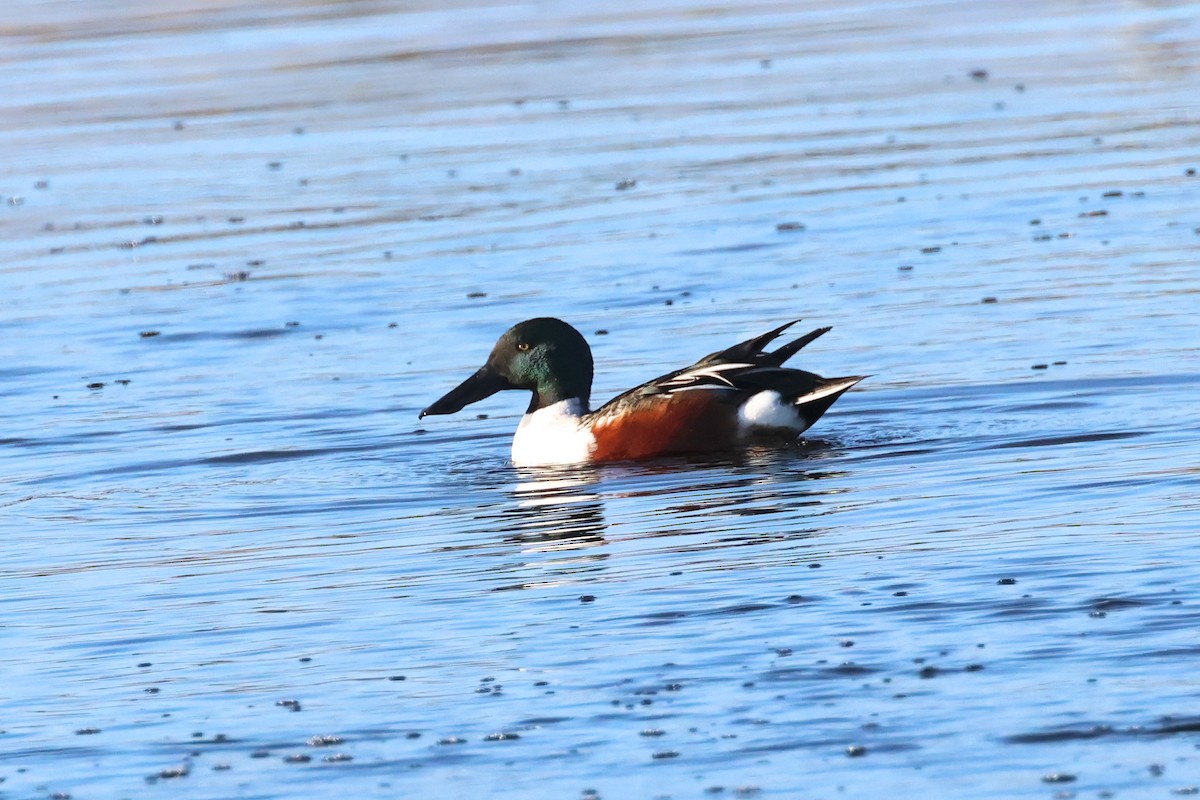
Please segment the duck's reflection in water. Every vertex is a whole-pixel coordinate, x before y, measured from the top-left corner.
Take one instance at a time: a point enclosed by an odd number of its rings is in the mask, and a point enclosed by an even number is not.
[[[513,526],[510,541],[518,542],[531,551],[569,550],[592,547],[604,542],[605,521],[601,496],[592,489],[597,480],[597,474],[591,469],[571,468],[565,469],[518,470],[519,479],[511,491],[513,502],[502,515]]]
[[[830,495],[840,493],[835,479],[843,473],[815,469],[833,448],[820,441],[787,451],[751,448],[739,453],[591,467],[519,469],[516,482],[509,484],[507,501],[486,513],[486,525],[497,534],[513,560],[492,569],[505,581],[504,589],[530,588],[586,582],[599,573],[626,565],[635,554],[696,553],[752,545],[762,548],[761,559],[811,558],[806,541],[818,536],[823,526],[816,524]],[[620,527],[625,543],[616,562],[609,563],[611,526]],[[807,553],[787,555],[776,544],[805,548]]]
[[[545,469],[518,469],[518,480],[510,490],[511,500],[493,521],[501,525],[505,543],[516,545],[525,560],[504,571],[511,573],[531,570],[537,573],[523,582],[496,587],[502,589],[540,588],[585,581],[589,575],[601,570],[609,554],[598,548],[605,543],[606,524],[601,496],[593,489],[598,477],[592,468],[572,467]]]

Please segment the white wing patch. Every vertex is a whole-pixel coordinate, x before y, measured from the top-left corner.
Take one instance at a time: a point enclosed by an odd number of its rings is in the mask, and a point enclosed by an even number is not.
[[[738,411],[739,427],[743,434],[748,433],[757,428],[792,430],[799,434],[808,427],[808,423],[793,403],[784,401],[780,392],[765,390],[755,394],[742,404]]]
[[[751,433],[755,428],[785,429],[793,431],[798,434],[810,427],[811,423],[799,410],[798,406],[845,391],[860,381],[859,376],[830,381],[803,395],[785,400],[779,392],[768,390],[757,392],[741,405],[738,412],[739,427],[743,434]]]

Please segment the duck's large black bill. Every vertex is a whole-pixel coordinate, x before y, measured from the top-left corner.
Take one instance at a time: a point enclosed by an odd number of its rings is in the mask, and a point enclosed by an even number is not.
[[[467,405],[487,398],[501,390],[513,388],[507,379],[492,369],[490,365],[486,365],[444,396],[420,412],[419,416],[451,414],[457,412]]]

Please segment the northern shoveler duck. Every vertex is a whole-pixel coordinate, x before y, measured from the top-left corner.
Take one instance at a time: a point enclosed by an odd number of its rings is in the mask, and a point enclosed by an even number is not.
[[[781,365],[800,349],[831,329],[824,326],[767,353],[764,348],[792,325],[793,321],[625,392],[594,411],[588,410],[594,370],[590,346],[575,328],[556,318],[537,318],[518,323],[502,335],[482,368],[418,415],[450,414],[507,388],[532,391],[532,399],[512,441],[512,461],[518,465],[572,464],[649,458],[664,455],[729,449],[761,439],[793,440],[812,425],[844,393],[866,376],[827,378]]]

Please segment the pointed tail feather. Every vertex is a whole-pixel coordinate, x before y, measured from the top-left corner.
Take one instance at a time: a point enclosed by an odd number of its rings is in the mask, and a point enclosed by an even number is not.
[[[802,405],[809,402],[823,399],[831,395],[838,396],[869,376],[849,376],[836,378],[823,378],[814,389],[793,399],[793,404]]]
[[[774,340],[790,327],[801,320],[797,319],[786,323],[778,327],[747,341],[735,346],[736,349],[742,350],[748,355],[754,355],[762,352],[766,345]]]
[[[697,365],[726,362],[746,362],[753,363],[766,346],[790,327],[801,320],[796,319],[760,335],[732,346],[724,350],[712,353],[700,361]]]
[[[831,330],[831,327],[827,326],[812,331],[779,348],[768,355],[768,363],[773,366],[780,366],[801,349],[813,341]]]
[[[840,396],[859,382],[869,376],[849,376],[839,378],[823,379],[818,386],[811,391],[794,399],[793,402],[810,427],[827,411]]]

